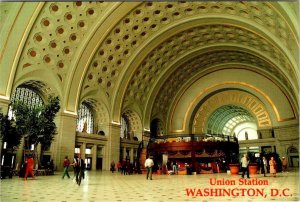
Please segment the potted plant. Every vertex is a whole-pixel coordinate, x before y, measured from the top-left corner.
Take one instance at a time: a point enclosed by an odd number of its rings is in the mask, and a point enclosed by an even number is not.
[[[2,113],[0,113],[0,135],[1,143],[4,145],[1,145],[1,154],[2,152],[1,159],[1,163],[2,161],[1,168],[1,178],[5,178],[8,175],[10,179],[11,178],[12,178],[14,163],[14,159],[15,153],[21,141],[21,139],[23,135],[17,128],[15,121],[7,115],[5,115]]]
[[[253,162],[250,162],[248,166],[249,172],[250,175],[257,174],[258,168],[258,167],[257,163]]]
[[[229,166],[228,164],[230,170],[230,174],[234,175],[235,174],[239,174],[240,166],[239,157],[238,159],[238,154],[234,153],[232,153],[230,157],[230,161]]]
[[[43,106],[34,108],[31,108],[25,104],[21,102],[16,102],[12,104],[12,106],[16,119],[17,130],[18,130],[23,134],[26,139],[25,142],[31,143],[27,145],[27,147],[34,143],[34,157],[37,161],[37,145],[41,143],[41,157],[43,157],[43,152],[50,146],[56,132],[56,126],[54,120],[56,114],[60,108],[59,98],[50,96],[47,103]]]
[[[23,134],[18,130],[15,122],[14,119],[11,119],[7,116],[9,115],[3,115],[3,113],[0,113],[0,138],[1,138],[3,143],[6,142],[6,148],[11,149],[15,148],[15,147],[19,146]]]
[[[239,174],[240,164],[238,163],[230,163],[229,165],[231,175],[232,174]]]
[[[258,163],[256,162],[256,158],[253,153],[250,153],[250,151],[247,155],[249,159],[250,162],[248,166],[249,172],[250,175],[257,174],[258,168]]]

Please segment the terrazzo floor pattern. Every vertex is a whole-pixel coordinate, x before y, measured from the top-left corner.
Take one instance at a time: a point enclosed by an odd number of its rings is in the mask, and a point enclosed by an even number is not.
[[[146,180],[145,174],[123,175],[119,173],[111,173],[108,171],[86,171],[86,177],[79,187],[72,178],[73,173],[71,172],[71,179],[61,179],[62,173],[57,172],[52,176],[38,176],[34,179],[30,178],[25,182],[23,178],[13,177],[13,179],[5,179],[1,180],[1,202],[46,202],[50,201],[61,202],[69,202],[82,201],[93,202],[104,201],[108,202],[151,201],[159,202],[174,201],[255,201],[300,201],[299,186],[299,174],[298,169],[287,173],[278,173],[277,177],[264,177],[261,175],[252,175],[250,179],[266,180],[269,185],[239,185],[240,175],[229,175],[225,173],[213,174],[191,175],[153,175],[153,180]],[[204,188],[223,188],[227,189],[242,188],[246,189],[245,196],[213,196],[214,194],[205,195]],[[210,179],[227,180],[234,181],[237,185],[210,185]],[[284,188],[286,196],[270,196],[271,189],[278,189],[280,194]],[[253,191],[247,192],[248,189],[256,189],[264,189],[265,196],[256,196]],[[188,196],[186,190],[188,188],[196,189],[195,196]]]

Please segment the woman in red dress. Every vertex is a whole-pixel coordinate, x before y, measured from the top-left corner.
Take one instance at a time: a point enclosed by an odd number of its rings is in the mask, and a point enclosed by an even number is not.
[[[34,168],[34,161],[32,157],[30,156],[28,156],[26,162],[27,160],[27,165],[25,175],[25,180],[27,180],[27,177],[29,173],[34,179],[33,166]]]

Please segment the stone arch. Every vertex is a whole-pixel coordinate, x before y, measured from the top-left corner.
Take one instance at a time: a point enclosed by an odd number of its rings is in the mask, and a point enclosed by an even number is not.
[[[77,114],[77,131],[85,133],[94,134],[96,133],[95,129],[94,120],[94,110],[92,106],[89,102],[85,101],[83,101],[78,109]]]
[[[299,150],[294,146],[290,146],[287,150],[288,160],[288,164],[293,167],[299,167]]]
[[[293,146],[291,146],[287,149],[287,153],[290,154],[295,153],[299,153],[297,148]]]
[[[246,69],[232,68],[225,68],[208,72],[200,77],[195,79],[183,88],[180,93],[177,93],[176,97],[172,103],[168,122],[169,126],[168,130],[177,133],[185,132],[186,134],[190,128],[189,125],[191,119],[191,115],[195,112],[195,108],[200,102],[205,97],[213,92],[219,92],[219,89],[239,89],[256,96],[263,104],[270,116],[269,116],[272,120],[272,125],[276,126],[280,124],[280,122],[287,121],[291,122],[296,121],[295,112],[293,106],[283,90],[278,87],[272,80],[268,79],[262,74],[258,74],[257,72],[253,72]],[[256,82],[259,79],[265,82]]]
[[[67,89],[68,95],[67,93],[66,106],[66,110],[71,113],[77,110],[76,108],[81,90],[86,87],[84,79],[89,80],[89,75],[88,68],[93,66],[95,61],[93,61],[91,55],[95,56],[99,54],[100,50],[101,43],[105,44],[105,38],[110,32],[114,32],[113,28],[117,22],[122,21],[122,15],[130,10],[136,6],[136,3],[128,4],[117,2],[109,5],[107,2],[104,2],[105,9],[100,9],[97,14],[102,14],[97,16],[98,18],[97,20],[93,19],[94,25],[94,29],[89,30],[88,37],[82,37],[84,40],[84,48],[76,53],[77,58],[72,61],[71,65],[74,70],[70,71]],[[119,123],[121,116],[121,109],[116,119],[110,116],[113,122]],[[107,9],[115,10],[117,12],[107,12],[106,8]],[[108,93],[104,91],[106,95],[107,97]],[[98,37],[101,36],[101,39]],[[112,82],[109,83],[112,84]]]
[[[226,90],[213,95],[209,95],[209,98],[205,99],[205,102],[201,104],[201,105],[195,114],[194,118],[191,120],[192,124],[192,133],[206,133],[207,121],[211,114],[218,108],[225,105],[230,104],[236,105],[241,107],[245,109],[251,113],[256,120],[258,127],[271,127],[272,123],[269,114],[266,109],[264,105],[258,98],[251,94],[243,91],[233,90]]]
[[[140,142],[142,139],[143,131],[142,122],[140,117],[137,112],[134,111],[130,109],[128,109],[123,112],[123,115],[125,115],[129,123],[128,134],[129,132],[130,139],[134,139],[132,138],[137,137]]]
[[[92,109],[94,117],[94,133],[97,134],[98,134],[99,131],[103,131],[105,135],[109,134],[109,122],[110,118],[109,117],[109,113],[106,105],[101,101],[100,101],[93,97],[85,97],[80,103],[84,102],[88,104]]]
[[[157,137],[167,135],[166,131],[165,124],[160,118],[155,118],[151,121],[150,128],[151,134],[153,137]]]
[[[31,89],[38,93],[40,95],[44,102],[48,100],[46,99],[50,96],[56,96],[58,95],[60,97],[58,93],[53,86],[48,83],[46,83],[43,81],[39,80],[35,80],[29,79],[30,80],[25,80],[21,82],[16,83],[14,88],[13,89],[11,93],[12,93],[19,87],[26,87]]]
[[[161,32],[159,37],[157,37],[149,42],[148,48],[143,48],[140,55],[144,56],[146,57],[139,57],[135,58],[130,66],[134,67],[137,66],[137,69],[129,69],[129,71],[126,71],[126,76],[123,76],[124,80],[122,82],[123,84],[119,87],[128,86],[125,93],[119,93],[122,89],[119,91],[116,97],[116,103],[124,97],[129,97],[137,100],[142,103],[145,99],[145,95],[151,99],[147,94],[152,91],[158,92],[151,87],[151,83],[156,83],[154,78],[151,74],[157,70],[157,72],[165,71],[165,69],[169,67],[167,66],[165,61],[172,62],[181,55],[187,52],[192,49],[192,45],[198,46],[197,44],[192,42],[188,43],[189,42],[183,41],[186,42],[181,44],[171,41],[171,37],[175,33],[179,34],[177,35],[178,40],[184,38],[184,35],[178,32],[179,27],[184,30],[180,25],[179,26],[180,22],[175,22],[178,24],[172,24],[172,28],[177,27],[170,33],[165,33]],[[271,34],[257,34],[261,32],[259,27],[252,21],[251,26],[256,26],[254,29],[257,31],[249,34],[252,36],[257,35],[257,38],[253,40],[256,44],[259,55],[265,54],[265,51],[261,50],[261,43],[256,40],[261,38],[264,44],[269,44],[271,50],[275,50],[275,46],[270,44],[270,40],[279,43],[276,39],[269,38],[270,36],[275,37]],[[237,22],[235,18],[234,21],[230,21],[230,25],[237,23],[236,30],[242,27],[250,21],[241,21]],[[166,49],[167,46],[161,44],[165,42],[163,38],[167,36],[170,37],[166,41],[168,43],[172,45],[170,49],[171,50]],[[245,43],[245,39],[241,39],[240,43],[235,48],[239,51],[243,46],[239,47],[240,45]],[[148,82],[148,85],[143,85],[144,78],[152,82]],[[239,38],[240,34],[233,36],[230,32],[230,34],[235,40]],[[249,47],[247,51],[253,50],[253,44],[249,44]],[[271,55],[267,58],[271,61],[275,61],[273,56]],[[246,33],[248,29],[242,29],[240,33]],[[160,39],[161,41],[154,45],[155,39]],[[216,28],[217,23],[212,25],[212,29]],[[186,33],[191,35],[195,33],[194,31]],[[193,17],[195,21],[198,16],[194,15]],[[177,45],[175,50],[173,46],[174,44],[178,44]],[[229,25],[226,25],[224,29],[228,29]],[[187,43],[188,45],[186,49],[183,48]],[[118,108],[113,110],[117,113]],[[203,44],[207,44],[205,42],[199,47],[203,47]],[[254,59],[258,61],[259,56]],[[131,81],[128,81],[127,78],[131,78]],[[120,107],[117,105],[113,105],[117,108]],[[283,65],[278,64],[278,68]],[[206,22],[211,20],[206,19],[205,18]],[[283,44],[278,44],[278,48],[280,46]],[[149,49],[151,52],[146,53]],[[215,38],[213,34],[211,38]],[[152,71],[148,71],[149,67]],[[139,88],[139,91],[134,90]],[[247,38],[246,35],[242,37]],[[170,57],[172,59],[169,59],[166,57]],[[150,64],[152,61],[154,65]],[[165,67],[159,69],[158,67]],[[144,69],[146,71],[139,71]],[[144,73],[147,71],[149,74]],[[222,41],[222,47],[224,44]],[[150,59],[152,60],[148,60],[148,56]],[[232,20],[231,18],[227,20]],[[215,58],[219,58],[214,56],[213,56]],[[190,78],[189,76],[185,78]],[[188,29],[187,26],[185,29]],[[165,56],[167,59],[164,59]],[[185,25],[187,24],[189,23],[185,23]],[[202,37],[202,39],[204,38],[206,37]],[[152,48],[156,46],[156,48]],[[150,117],[146,117],[147,119]],[[193,24],[194,25],[198,23]],[[265,39],[268,38],[268,40]],[[172,55],[172,57],[169,56]],[[253,63],[253,61],[250,62]],[[267,68],[270,69],[270,67]],[[154,97],[156,96],[151,96]],[[149,110],[151,109],[146,109]]]

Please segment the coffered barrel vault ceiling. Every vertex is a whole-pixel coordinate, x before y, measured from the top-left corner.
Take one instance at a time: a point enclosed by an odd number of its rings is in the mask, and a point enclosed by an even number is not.
[[[145,128],[150,128],[150,121],[156,118],[163,121],[169,133],[185,133],[194,131],[205,132],[209,120],[224,125],[229,116],[221,120],[213,117],[224,117],[230,110],[234,116],[240,115],[240,120],[254,122],[260,127],[270,127],[282,124],[291,124],[298,121],[299,79],[298,2],[209,2],[202,2],[45,2],[41,3],[29,2],[1,3],[6,13],[5,24],[1,30],[1,35],[5,42],[1,47],[1,68],[12,67],[10,71],[3,69],[3,78],[0,95],[10,97],[10,90],[28,80],[41,81],[47,85],[43,88],[58,94],[63,98],[63,106],[66,112],[75,114],[81,101],[91,102],[96,110],[100,120],[120,122],[120,114],[126,114]],[[224,99],[224,94],[229,97],[242,97],[234,103],[230,102],[222,107],[217,99],[206,112],[202,110],[213,97]],[[253,106],[245,98],[252,99]],[[6,57],[7,53],[15,56]]]

